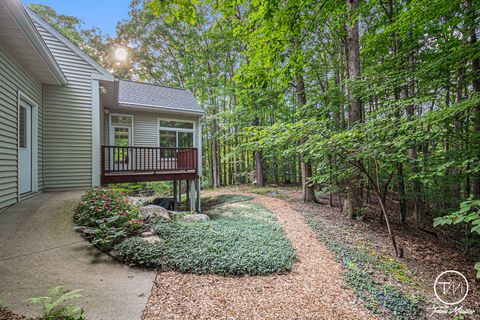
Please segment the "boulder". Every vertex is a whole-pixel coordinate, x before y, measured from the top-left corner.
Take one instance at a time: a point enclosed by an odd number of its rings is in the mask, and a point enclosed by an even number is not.
[[[131,197],[129,195],[128,200],[132,205],[133,205],[138,207],[143,205],[146,200],[145,198]]]
[[[155,205],[160,206],[168,210],[173,210],[174,208],[174,202],[173,198],[155,198],[152,200],[152,204]],[[178,208],[179,204],[177,201],[177,206]]]
[[[148,222],[155,218],[161,218],[168,221],[172,221],[171,220],[170,212],[164,208],[160,206],[154,205],[147,205],[149,206],[140,207],[139,212],[141,216],[143,221]]]
[[[193,222],[201,222],[210,220],[209,216],[204,214],[188,214],[182,217],[182,221]]]

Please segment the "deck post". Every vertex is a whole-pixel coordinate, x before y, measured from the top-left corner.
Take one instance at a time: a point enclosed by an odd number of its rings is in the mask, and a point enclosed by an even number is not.
[[[186,211],[190,211],[191,210],[190,197],[190,191],[191,193],[190,186],[190,180],[187,179],[186,182]]]
[[[195,181],[196,194],[195,205],[195,210],[198,214],[199,213],[201,212],[200,189],[200,179],[197,175],[197,177]]]
[[[175,211],[177,211],[177,180],[174,180],[173,183],[173,202],[174,200],[173,209]]]
[[[182,180],[178,180],[178,192],[179,202],[178,200],[179,204],[179,209],[182,210]]]

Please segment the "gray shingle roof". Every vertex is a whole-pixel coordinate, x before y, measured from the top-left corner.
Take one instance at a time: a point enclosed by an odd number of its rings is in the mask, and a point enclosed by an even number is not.
[[[135,104],[152,107],[164,108],[186,112],[204,113],[204,112],[190,91],[186,89],[181,89],[159,86],[146,83],[142,83],[124,80],[119,80],[119,91],[118,96],[119,104],[125,103],[130,104]]]

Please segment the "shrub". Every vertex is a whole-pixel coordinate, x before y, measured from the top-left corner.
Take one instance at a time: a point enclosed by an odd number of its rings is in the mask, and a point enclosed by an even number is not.
[[[80,297],[79,290],[71,291],[67,290],[60,286],[49,290],[49,295],[29,299],[28,301],[33,304],[42,304],[42,314],[40,319],[45,320],[86,320],[83,309],[75,305],[69,304],[67,301]]]
[[[78,227],[77,227],[91,242],[102,250],[106,250],[110,249],[112,245],[118,242],[125,237],[133,234],[143,225],[138,214],[138,208],[131,204],[125,196],[120,192],[109,188],[99,187],[95,187],[88,191],[82,198],[75,211],[74,220]]]
[[[461,203],[459,210],[445,216],[435,218],[434,223],[434,227],[445,225],[453,225],[462,224],[465,226],[464,231],[464,239],[465,253],[469,254],[472,246],[479,243],[477,239],[472,237],[480,235],[480,198],[475,200],[468,200]],[[480,261],[479,261],[473,266],[477,272],[476,277],[480,279]]]
[[[161,253],[161,249],[160,244],[156,243],[151,243],[141,238],[137,237],[126,239],[126,240],[116,245],[114,249],[115,253],[115,256],[118,261],[143,267],[148,268],[155,268],[161,265],[160,259]]]
[[[216,209],[211,215],[214,219],[204,222],[185,222],[181,221],[165,222],[159,220],[154,223],[154,231],[164,240],[161,246],[162,262],[164,267],[180,271],[201,274],[239,275],[256,275],[288,272],[291,269],[295,260],[295,254],[294,249],[271,213],[263,206],[249,202],[245,202],[240,205],[226,205]]]

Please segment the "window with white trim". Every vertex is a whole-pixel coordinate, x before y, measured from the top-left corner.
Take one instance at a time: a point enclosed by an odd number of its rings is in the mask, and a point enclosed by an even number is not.
[[[159,146],[163,148],[192,148],[194,145],[194,123],[189,121],[181,121],[175,120],[159,119]]]

